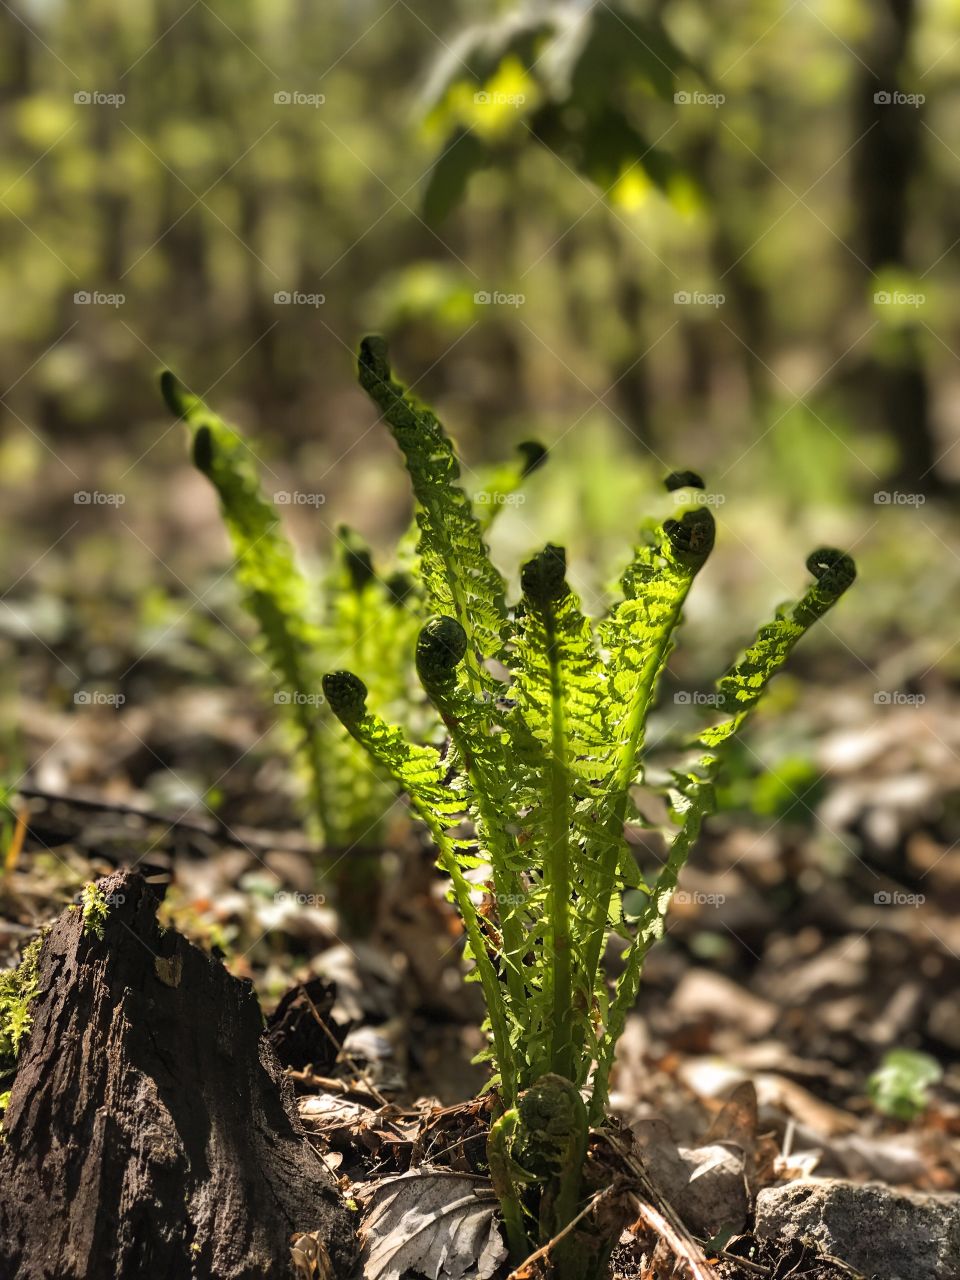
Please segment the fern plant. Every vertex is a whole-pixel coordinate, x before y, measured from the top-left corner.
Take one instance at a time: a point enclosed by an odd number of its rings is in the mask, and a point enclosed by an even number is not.
[[[266,496],[252,452],[244,437],[167,371],[159,380],[166,405],[189,428],[192,461],[215,487],[234,554],[232,572],[244,606],[257,625],[260,653],[270,673],[275,703],[286,726],[305,784],[308,814],[316,837],[340,854],[327,878],[351,928],[360,932],[373,922],[383,821],[395,798],[383,774],[328,712],[321,689],[321,673],[348,658],[360,667],[378,704],[411,723],[424,723],[424,708],[416,703],[409,664],[399,663],[396,655],[408,652],[427,613],[424,592],[410,569],[415,558],[415,535],[403,538],[397,550],[397,569],[385,575],[377,572],[370,549],[357,533],[342,525],[336,532],[336,552],[316,584],[305,575],[281,526],[274,503]],[[486,528],[546,454],[542,446],[529,440],[518,447],[518,457],[481,476],[473,504]]]
[[[726,748],[802,635],[851,585],[856,572],[850,556],[824,548],[806,561],[814,579],[798,602],[781,608],[719,682],[717,721],[702,730],[666,790],[672,821],[663,865],[649,883],[640,873],[624,833],[640,820],[631,792],[644,778],[644,733],[688,594],[714,543],[714,518],[704,506],[645,529],[622,580],[622,597],[597,627],[585,616],[567,580],[564,549],[549,545],[522,567],[520,600],[508,606],[505,582],[488,555],[483,530],[462,487],[454,447],[433,412],[414,401],[393,378],[384,342],[373,336],[360,345],[359,374],[405,458],[417,503],[419,581],[432,616],[420,630],[415,649],[416,673],[443,726],[443,742],[419,744],[378,712],[372,693],[355,673],[339,670],[323,677],[328,704],[380,769],[391,776],[429,830],[463,921],[472,978],[482,984],[499,1116],[491,1129],[487,1155],[516,1261],[570,1223],[581,1207],[589,1124],[602,1121],[617,1040],[636,997],[645,955],[663,931],[669,902],[704,818],[714,809],[714,782]],[[570,1232],[552,1256],[561,1277],[586,1277],[602,1265],[606,1245]],[[623,950],[622,973],[612,990],[601,966],[606,946],[615,937]],[[689,472],[671,476],[668,487],[703,484]]]

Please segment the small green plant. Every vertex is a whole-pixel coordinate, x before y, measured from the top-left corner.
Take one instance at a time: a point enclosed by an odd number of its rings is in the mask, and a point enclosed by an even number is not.
[[[481,527],[462,488],[454,448],[436,417],[393,380],[383,340],[368,337],[360,346],[360,382],[374,400],[404,456],[417,501],[419,582],[433,617],[421,628],[414,651],[417,674],[442,723],[446,743],[422,746],[368,707],[368,689],[354,673],[338,670],[323,678],[328,704],[380,768],[392,776],[430,831],[464,923],[468,953],[484,995],[499,1117],[492,1127],[487,1154],[516,1260],[569,1224],[583,1204],[588,1125],[602,1121],[617,1040],[636,997],[645,955],[662,933],[670,899],[704,818],[714,809],[714,782],[726,748],[802,635],[853,582],[856,569],[847,554],[823,548],[806,561],[814,580],[800,600],[783,607],[718,683],[716,722],[701,731],[665,789],[673,819],[663,864],[651,884],[642,876],[624,835],[629,824],[641,822],[631,791],[644,778],[645,730],[688,593],[714,542],[714,519],[704,505],[645,529],[622,580],[622,598],[596,627],[585,617],[567,581],[564,549],[550,545],[522,566],[520,601],[508,607],[504,580],[489,558]],[[601,1266],[606,1245],[570,1233],[552,1258],[562,1279],[590,1276]],[[611,991],[601,961],[611,936],[623,949],[622,974]],[[668,488],[703,487],[693,472],[669,478]],[[625,913],[624,898],[642,905]]]
[[[868,1092],[874,1107],[884,1115],[903,1121],[912,1121],[925,1112],[930,1102],[929,1088],[940,1082],[944,1073],[938,1062],[927,1053],[897,1048],[886,1053],[881,1064],[871,1075],[868,1081]]]
[[[24,950],[20,964],[15,968],[0,972],[0,1077],[7,1075],[14,1067],[21,1045],[31,1026],[30,1003],[39,991],[39,957],[43,939],[42,934],[29,943]]]
[[[378,704],[404,719],[417,719],[411,707],[411,668],[396,657],[409,651],[426,614],[423,593],[409,569],[416,533],[401,540],[395,570],[378,573],[370,549],[355,532],[342,525],[336,532],[336,554],[316,584],[302,571],[276,513],[276,502],[292,497],[283,493],[273,502],[264,493],[254,455],[245,439],[177,381],[168,370],[161,375],[161,388],[168,407],[190,430],[193,462],[215,487],[234,554],[232,570],[244,606],[257,624],[261,654],[271,674],[275,704],[289,730],[306,785],[308,812],[316,837],[348,855],[338,861],[335,882],[339,906],[355,931],[372,922],[371,903],[379,878],[377,854],[384,816],[394,796],[382,773],[327,711],[321,689],[322,672],[349,659],[360,668]],[[481,478],[475,500],[478,519],[488,526],[528,475],[542,463],[546,452],[537,442],[523,442],[514,462],[505,462]]]
[[[84,934],[103,940],[105,927],[110,907],[110,902],[95,883],[91,882],[84,885],[80,894],[80,906],[83,921],[82,926]]]

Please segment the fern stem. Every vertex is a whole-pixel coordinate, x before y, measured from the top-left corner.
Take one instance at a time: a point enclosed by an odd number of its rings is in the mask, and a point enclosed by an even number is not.
[[[551,1071],[570,1080],[574,1079],[573,1054],[573,1029],[576,1019],[572,1004],[570,913],[571,909],[570,856],[570,784],[564,723],[563,683],[559,658],[555,615],[550,607],[544,613],[550,683],[551,717],[550,787],[551,807],[548,857],[545,861],[550,881],[553,962],[552,985],[552,1029]]]
[[[508,992],[517,1018],[522,1019],[526,998],[525,982],[518,963],[524,947],[524,932],[514,909],[521,894],[521,882],[518,874],[512,871],[507,864],[506,854],[496,836],[502,817],[491,806],[490,797],[493,791],[455,716],[444,714],[441,709],[441,715],[464,765],[473,792],[482,829],[486,835],[503,945],[503,958]],[[506,912],[500,904],[507,904]]]
[[[672,633],[679,621],[681,612],[694,577],[692,573],[686,577],[670,611],[659,632],[657,642],[648,657],[633,693],[627,716],[627,737],[620,751],[613,782],[611,808],[607,821],[616,834],[616,840],[609,843],[602,857],[599,880],[600,890],[591,907],[586,930],[587,943],[584,963],[587,981],[593,987],[599,967],[605,936],[605,927],[613,891],[618,859],[618,845],[625,820],[629,789],[636,775],[638,755],[643,743],[648,713],[652,703],[656,681],[663,667],[671,643]],[[581,1026],[578,1041],[582,1041],[585,1028]]]
[[[590,1123],[599,1123],[603,1116],[607,1098],[609,1077],[613,1064],[617,1042],[623,1030],[627,1014],[637,998],[644,960],[651,946],[662,935],[664,918],[676,887],[679,876],[686,863],[704,820],[714,807],[712,782],[718,763],[717,757],[712,757],[708,765],[707,777],[694,798],[670,847],[668,856],[654,884],[650,899],[633,941],[625,954],[625,966],[610,1006],[604,1043],[597,1065],[590,1105]]]
[[[472,886],[463,873],[447,833],[428,810],[414,804],[429,829],[438,849],[441,864],[451,879],[454,892],[474,958],[485,999],[494,1043],[494,1049],[501,1076],[501,1092],[508,1107],[512,1107],[516,1100],[518,1086],[501,985],[488,953],[487,944],[471,894]]]

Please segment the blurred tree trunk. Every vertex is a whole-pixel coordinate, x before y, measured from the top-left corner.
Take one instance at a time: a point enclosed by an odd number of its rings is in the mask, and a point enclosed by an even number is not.
[[[920,108],[883,100],[898,88],[900,71],[908,52],[917,14],[915,0],[882,0],[872,8],[874,24],[854,80],[853,131],[857,142],[852,153],[852,197],[858,228],[857,252],[871,273],[887,268],[908,268],[909,194],[922,165]],[[937,470],[938,449],[931,424],[929,387],[916,328],[897,330],[863,366],[857,392],[895,442],[899,458],[889,482],[908,492],[934,491],[943,485]]]

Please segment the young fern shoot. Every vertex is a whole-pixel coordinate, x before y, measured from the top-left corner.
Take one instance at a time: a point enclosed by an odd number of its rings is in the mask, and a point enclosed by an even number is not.
[[[644,881],[624,835],[632,818],[631,789],[643,779],[645,729],[689,591],[714,546],[714,517],[702,506],[645,529],[622,580],[622,597],[597,628],[585,617],[567,581],[564,549],[550,545],[521,567],[521,599],[508,607],[503,579],[489,558],[482,524],[461,486],[456,451],[437,419],[394,382],[383,340],[368,337],[360,348],[360,382],[373,398],[404,456],[417,502],[420,584],[429,618],[416,642],[416,671],[445,731],[446,745],[416,745],[368,705],[367,688],[356,675],[340,670],[323,677],[329,706],[382,770],[392,777],[432,835],[464,924],[467,952],[485,998],[499,1117],[492,1128],[487,1154],[515,1259],[564,1228],[581,1208],[588,1123],[602,1121],[617,1040],[637,993],[645,955],[662,932],[669,902],[704,819],[714,809],[714,782],[726,748],[806,630],[835,603],[856,577],[850,556],[824,548],[806,562],[815,580],[797,603],[781,610],[719,682],[720,718],[695,739],[693,764],[673,774],[666,859],[651,884]],[[606,1246],[578,1244],[575,1232],[555,1257],[562,1279],[594,1275]],[[623,969],[612,992],[601,961],[612,934],[623,942]],[[678,473],[667,487],[703,486],[695,473]],[[638,916],[624,914],[624,893],[644,902]]]

